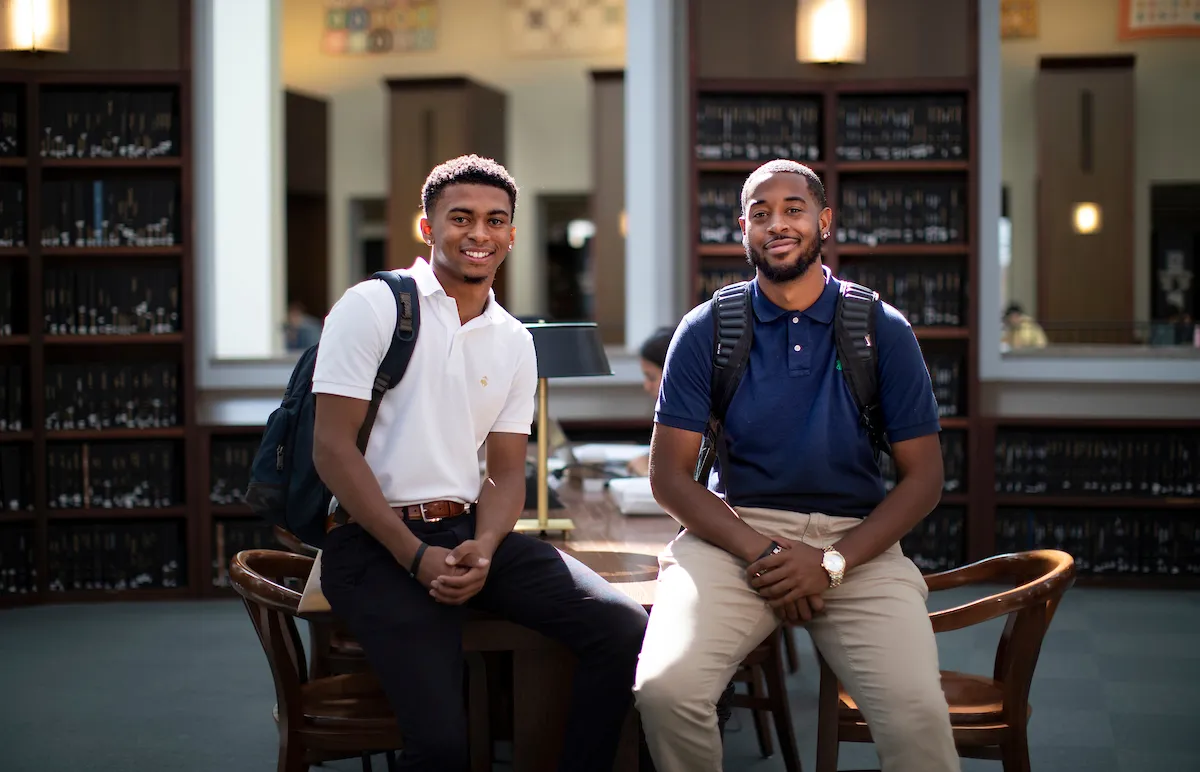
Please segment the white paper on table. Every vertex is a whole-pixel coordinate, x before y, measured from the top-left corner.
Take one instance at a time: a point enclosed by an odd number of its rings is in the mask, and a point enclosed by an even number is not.
[[[571,453],[577,462],[583,464],[604,464],[609,463],[626,464],[634,459],[647,455],[650,449],[648,445],[644,445],[625,443],[589,443],[571,447]]]
[[[610,495],[623,515],[665,515],[666,513],[654,499],[648,476],[611,479],[608,485]]]

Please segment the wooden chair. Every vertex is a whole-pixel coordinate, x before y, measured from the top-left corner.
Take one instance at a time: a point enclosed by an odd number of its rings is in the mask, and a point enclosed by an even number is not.
[[[338,619],[320,620],[308,619],[310,645],[309,678],[316,679],[326,676],[365,671],[367,667],[364,654],[360,645]],[[315,558],[319,550],[299,539],[294,534],[277,525],[273,528],[276,541],[288,551],[294,554]]]
[[[930,592],[974,584],[1013,583],[1014,588],[953,608],[929,614],[935,633],[960,629],[1003,616],[1008,617],[997,647],[993,678],[942,670],[942,686],[947,698],[955,741],[961,757],[1002,760],[1004,772],[1030,772],[1026,729],[1032,709],[1027,700],[1044,637],[1061,598],[1075,581],[1076,571],[1072,556],[1057,549],[999,555],[956,569],[925,576]],[[836,772],[840,742],[871,742],[870,731],[853,700],[841,687],[835,675],[818,652],[821,667],[816,772]]]
[[[314,562],[310,557],[271,550],[246,550],[235,555],[229,568],[233,586],[243,599],[268,660],[275,685],[277,702],[274,712],[280,736],[277,772],[307,772],[311,764],[334,759],[362,757],[364,770],[370,770],[370,755],[385,753],[389,771],[395,768],[392,752],[403,748],[402,733],[377,679],[368,668],[361,672],[310,678],[305,663],[305,654],[296,624],[301,593],[284,585],[287,579],[306,580]],[[471,692],[471,733],[486,732],[486,700],[479,705],[480,687],[484,678],[473,661],[468,658],[468,676]],[[490,769],[491,760],[473,753],[472,766],[475,770]]]
[[[751,709],[761,756],[768,759],[774,752],[768,715],[773,718],[787,772],[801,772],[801,767],[788,696],[784,660],[784,653],[792,633],[790,628],[785,625],[779,627],[743,660],[733,680],[748,685],[748,694],[736,693],[731,702],[732,707]]]

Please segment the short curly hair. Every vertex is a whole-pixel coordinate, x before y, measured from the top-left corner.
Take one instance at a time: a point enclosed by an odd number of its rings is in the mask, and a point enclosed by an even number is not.
[[[741,196],[741,206],[743,215],[745,215],[748,197],[753,185],[767,175],[781,172],[794,173],[799,175],[806,179],[809,189],[813,196],[818,207],[823,208],[827,205],[825,188],[818,174],[808,166],[790,159],[776,159],[764,163],[748,176],[743,185]]]
[[[427,217],[431,214],[439,197],[446,187],[455,184],[477,184],[491,186],[506,192],[509,196],[511,208],[510,216],[515,216],[518,193],[517,185],[511,175],[505,167],[493,159],[472,154],[460,156],[447,161],[435,167],[428,176],[422,188],[421,195],[423,209]]]

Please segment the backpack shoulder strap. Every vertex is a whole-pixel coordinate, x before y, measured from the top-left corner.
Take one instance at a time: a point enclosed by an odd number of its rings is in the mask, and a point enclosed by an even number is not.
[[[878,293],[866,287],[841,279],[841,289],[835,314],[834,331],[839,368],[843,373],[860,413],[860,422],[866,429],[876,455],[890,452],[878,397],[878,362],[875,334],[875,307],[879,300]]]
[[[389,271],[379,271],[371,277],[385,281],[395,296],[397,311],[397,321],[390,345],[382,361],[373,384],[371,401],[358,436],[358,445],[360,452],[365,452],[381,400],[386,392],[399,383],[405,372],[415,348],[420,318],[419,295],[415,280],[410,276]]]
[[[714,330],[712,357],[712,373],[710,383],[711,405],[709,418],[693,478],[702,483],[706,481],[714,461],[718,443],[723,435],[723,426],[726,413],[747,366],[753,337],[753,328],[751,314],[751,283],[744,280],[716,290],[711,301]]]

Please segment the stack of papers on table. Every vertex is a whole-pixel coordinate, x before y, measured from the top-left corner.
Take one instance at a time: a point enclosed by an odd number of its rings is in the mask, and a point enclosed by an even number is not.
[[[571,446],[570,451],[575,461],[580,464],[592,464],[601,465],[608,464],[625,465],[634,459],[648,454],[650,449],[648,445],[644,445],[628,443],[588,443],[579,445]]]
[[[615,478],[609,481],[608,486],[611,496],[623,515],[665,515],[666,513],[655,500],[652,494],[649,478],[645,477]]]

